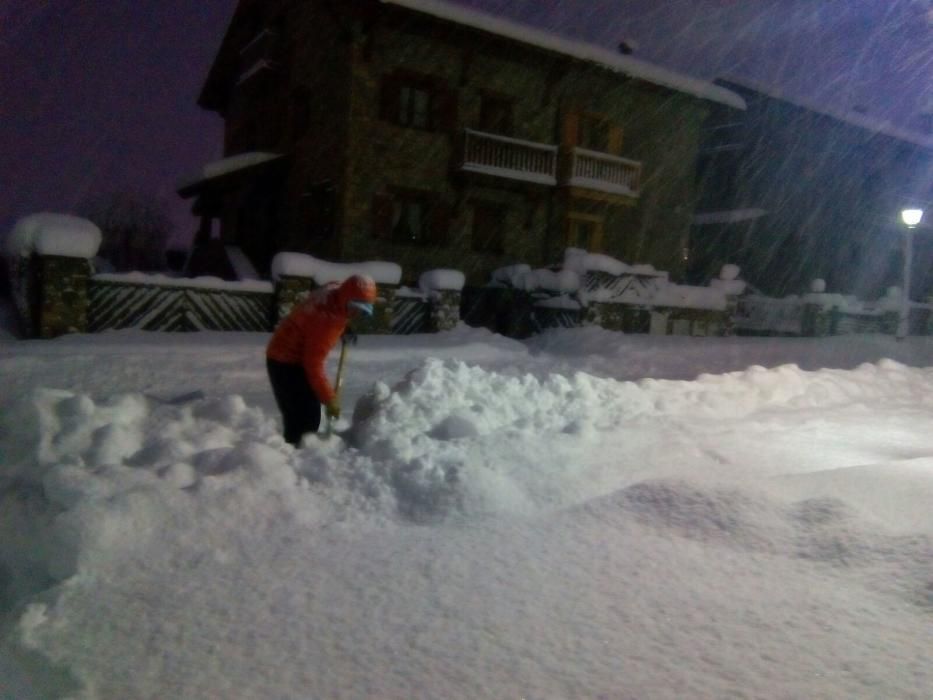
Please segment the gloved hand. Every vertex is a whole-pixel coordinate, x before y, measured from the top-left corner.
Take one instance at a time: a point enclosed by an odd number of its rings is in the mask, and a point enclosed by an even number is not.
[[[339,400],[337,397],[333,399],[325,405],[325,412],[327,417],[336,420],[340,419],[341,412]]]

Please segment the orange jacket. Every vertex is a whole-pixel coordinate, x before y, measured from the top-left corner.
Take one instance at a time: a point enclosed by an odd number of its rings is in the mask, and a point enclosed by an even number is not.
[[[280,323],[267,347],[266,357],[275,361],[303,366],[310,386],[319,400],[325,405],[335,398],[335,392],[324,371],[324,365],[328,355],[345,331],[349,316],[348,302],[354,300],[374,302],[376,286],[367,278],[355,275],[339,285],[332,283],[315,290],[303,301],[296,305],[289,315]]]

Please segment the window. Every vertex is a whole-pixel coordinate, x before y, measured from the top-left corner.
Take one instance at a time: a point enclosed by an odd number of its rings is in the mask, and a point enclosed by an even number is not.
[[[400,125],[423,129],[431,129],[431,93],[425,89],[408,85],[400,87],[399,102],[399,110],[397,122]]]
[[[566,228],[566,243],[567,247],[581,248],[590,252],[600,252],[602,247],[603,227],[603,220],[600,216],[573,213],[568,218]]]
[[[430,131],[449,131],[456,128],[456,116],[457,102],[455,93],[446,89],[444,81],[430,76],[408,72],[397,72],[383,77],[381,92],[380,116],[384,120],[406,127]]]
[[[513,109],[512,100],[504,97],[488,94],[484,94],[481,99],[479,129],[486,132],[503,135],[512,135],[512,113]]]
[[[507,213],[507,209],[504,205],[488,202],[476,202],[473,207],[473,219],[471,235],[472,250],[479,252],[501,254],[504,250]]]
[[[610,135],[611,125],[608,119],[603,116],[585,113],[580,115],[579,122],[578,145],[583,148],[595,151],[604,152],[610,152]]]
[[[447,244],[451,217],[450,208],[443,200],[431,193],[414,190],[398,190],[386,195],[377,195],[373,202],[373,236],[399,244],[426,246],[443,246]]]
[[[413,198],[403,198],[395,200],[393,208],[391,233],[390,237],[393,242],[407,244],[423,244],[427,242],[428,237],[427,215],[427,204],[424,200]]]

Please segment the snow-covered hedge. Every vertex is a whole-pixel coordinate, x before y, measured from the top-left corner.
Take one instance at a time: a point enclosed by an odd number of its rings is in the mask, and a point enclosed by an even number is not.
[[[309,255],[298,253],[284,252],[277,254],[273,259],[270,269],[274,280],[286,276],[311,278],[316,284],[322,285],[332,282],[340,282],[355,274],[369,275],[377,284],[398,285],[401,279],[402,269],[397,263],[378,261],[351,263],[337,263],[320,260]]]
[[[559,269],[532,269],[527,265],[515,265],[498,269],[492,275],[493,283],[529,292],[541,291],[547,296],[566,295],[570,298],[558,302],[550,298],[538,302],[550,308],[582,308],[592,303],[615,303],[651,307],[684,308],[721,311],[727,309],[728,297],[744,293],[745,283],[737,278],[740,270],[734,265],[724,266],[719,280],[715,280],[707,287],[681,285],[670,282],[667,271],[660,271],[649,265],[631,265],[606,255],[590,253],[581,249],[567,248],[563,264]]]

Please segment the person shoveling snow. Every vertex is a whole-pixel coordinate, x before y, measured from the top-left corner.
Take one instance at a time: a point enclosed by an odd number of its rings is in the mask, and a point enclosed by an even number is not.
[[[325,374],[324,365],[327,356],[346,331],[349,320],[360,314],[372,315],[376,292],[375,282],[366,275],[353,275],[340,284],[332,283],[313,291],[307,299],[297,305],[276,329],[266,351],[268,374],[277,405],[283,417],[285,441],[298,446],[304,434],[316,432],[320,426],[322,404],[329,419],[335,420],[340,418],[339,395]]]

